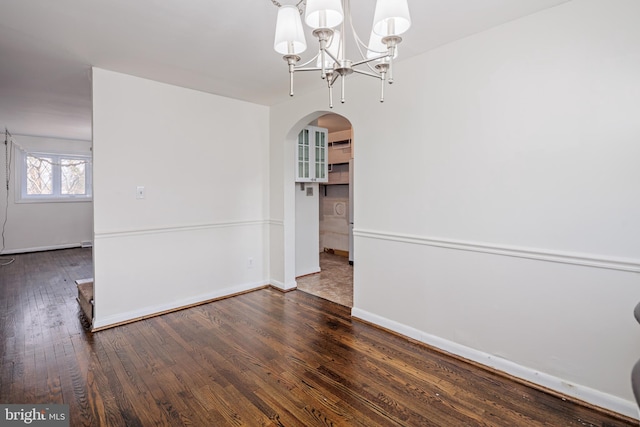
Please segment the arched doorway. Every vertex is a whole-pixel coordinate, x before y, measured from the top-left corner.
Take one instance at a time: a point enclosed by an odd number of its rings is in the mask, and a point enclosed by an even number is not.
[[[296,281],[298,289],[349,307],[353,306],[353,235],[353,176],[354,142],[351,122],[341,115],[330,113],[321,116],[308,124],[328,130],[329,138],[327,150],[328,176],[327,182],[315,183],[298,183],[296,193]]]

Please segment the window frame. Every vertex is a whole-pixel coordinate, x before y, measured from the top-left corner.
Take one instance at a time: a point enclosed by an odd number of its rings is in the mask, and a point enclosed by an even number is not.
[[[87,153],[49,152],[31,150],[29,151],[18,150],[18,155],[16,157],[16,179],[17,187],[15,193],[15,203],[48,203],[71,202],[88,202],[92,201],[92,155]],[[52,194],[41,195],[27,194],[28,183],[27,176],[27,158],[30,157],[50,158],[52,162]],[[86,161],[84,175],[85,173],[85,194],[62,194],[62,175],[60,163],[64,160],[73,160]]]

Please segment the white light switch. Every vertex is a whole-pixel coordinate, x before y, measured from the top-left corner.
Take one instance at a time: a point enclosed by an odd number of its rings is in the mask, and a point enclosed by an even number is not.
[[[144,199],[145,197],[145,187],[143,186],[137,186],[136,193],[136,199]]]

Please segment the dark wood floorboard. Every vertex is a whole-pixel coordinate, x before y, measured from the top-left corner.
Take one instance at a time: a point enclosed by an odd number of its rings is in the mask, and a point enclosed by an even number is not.
[[[94,333],[84,330],[74,281],[92,276],[90,248],[17,255],[14,264],[0,268],[0,403],[69,403],[72,426],[78,426],[438,426],[630,426],[635,424],[555,397],[350,318],[349,308],[300,291],[285,293],[266,289]]]

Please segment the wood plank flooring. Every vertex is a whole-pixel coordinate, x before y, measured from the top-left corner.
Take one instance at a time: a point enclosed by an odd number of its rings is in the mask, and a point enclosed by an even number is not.
[[[92,276],[90,249],[75,249],[16,256],[16,262],[0,269],[0,355],[0,403],[69,403],[72,426],[181,426],[605,426],[630,426],[636,424],[554,397],[350,318],[348,308],[299,291],[284,293],[266,289],[91,334],[83,329],[73,280]]]

